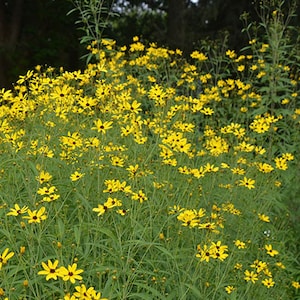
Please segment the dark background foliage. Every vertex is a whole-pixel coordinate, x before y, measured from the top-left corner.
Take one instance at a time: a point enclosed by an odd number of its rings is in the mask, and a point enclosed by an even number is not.
[[[119,14],[110,18],[107,28],[104,30],[103,37],[107,37],[117,40],[118,45],[124,45],[130,43],[135,35],[140,36],[144,42],[156,42],[160,45],[169,47],[182,49],[187,53],[193,49],[201,46],[201,41],[208,39],[212,40],[223,39],[228,32],[228,48],[237,50],[247,44],[247,36],[241,33],[243,26],[239,16],[244,12],[248,11],[252,21],[258,21],[255,3],[247,0],[232,1],[228,0],[201,0],[197,2],[188,0],[170,0],[166,1],[148,0],[143,1],[137,0],[107,0],[106,7],[112,7]],[[9,87],[18,77],[39,64],[57,67],[63,66],[67,70],[76,70],[84,67],[85,61],[80,59],[85,52],[85,45],[81,45],[79,41],[82,34],[75,23],[78,18],[78,14],[74,13],[67,15],[74,7],[71,0],[0,0],[0,87]]]

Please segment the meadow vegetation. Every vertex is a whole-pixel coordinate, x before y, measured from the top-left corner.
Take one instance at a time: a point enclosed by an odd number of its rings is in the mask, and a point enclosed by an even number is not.
[[[298,187],[300,107],[299,98],[299,54],[294,36],[295,28],[287,27],[290,16],[279,8],[264,7],[262,24],[256,28],[258,35],[254,36],[250,25],[246,26],[250,44],[240,53],[225,48],[207,45],[191,53],[187,60],[179,49],[171,50],[153,43],[145,44],[136,36],[129,46],[118,46],[115,41],[107,39],[92,42],[88,48],[94,59],[90,61],[85,70],[72,72],[39,66],[20,77],[12,90],[0,89],[0,221],[0,299],[244,299],[300,299],[299,247],[297,218],[300,191]]]

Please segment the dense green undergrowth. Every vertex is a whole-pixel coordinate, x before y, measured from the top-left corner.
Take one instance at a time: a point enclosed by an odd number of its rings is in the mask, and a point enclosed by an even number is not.
[[[39,67],[20,78],[12,91],[2,89],[0,93],[0,201],[0,299],[248,299],[299,299],[299,243],[297,235],[297,203],[299,196],[296,186],[299,169],[299,124],[300,119],[298,62],[288,39],[275,34],[285,32],[284,17],[279,10],[269,14],[266,40],[251,39],[244,55],[227,50],[217,56],[213,50],[193,51],[189,61],[183,58],[180,50],[168,50],[155,44],[145,45],[136,36],[129,47],[118,47],[113,40],[103,39],[100,46],[96,41],[88,48],[96,59],[84,71],[70,72]]]

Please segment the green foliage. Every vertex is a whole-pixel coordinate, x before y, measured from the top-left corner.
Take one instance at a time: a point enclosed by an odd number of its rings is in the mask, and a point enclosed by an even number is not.
[[[39,67],[20,77],[13,90],[0,90],[0,124],[0,218],[0,297],[13,299],[154,299],[299,299],[299,243],[294,222],[295,215],[289,204],[288,195],[292,195],[296,205],[298,193],[292,186],[299,171],[299,150],[297,146],[300,123],[299,90],[298,61],[290,55],[288,34],[273,34],[284,40],[268,42],[268,32],[261,40],[250,38],[250,45],[240,54],[223,46],[192,51],[189,61],[185,60],[181,51],[159,47],[154,42],[147,46],[135,36],[129,46],[117,47],[115,41],[108,39],[94,40],[88,48],[94,58],[84,71],[70,72]],[[272,14],[266,30],[285,30],[280,9]]]
[[[75,8],[71,10],[68,14],[71,14],[75,12],[79,12],[79,18],[76,22],[76,24],[82,24],[79,28],[83,34],[80,39],[81,44],[89,45],[95,41],[101,41],[104,29],[108,26],[109,22],[109,18],[117,15],[111,11],[111,7],[114,1],[110,2],[105,0],[74,0],[72,2]],[[87,64],[93,56],[91,55],[87,55],[86,58]],[[99,45],[99,43],[96,44]]]

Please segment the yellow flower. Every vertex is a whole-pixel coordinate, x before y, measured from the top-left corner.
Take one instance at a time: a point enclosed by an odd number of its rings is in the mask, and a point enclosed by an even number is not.
[[[299,289],[300,287],[300,283],[296,281],[292,281],[292,285],[295,289]]]
[[[0,270],[2,269],[3,265],[5,265],[9,259],[13,257],[14,256],[14,252],[9,252],[9,248],[6,248],[0,256]]]
[[[120,157],[116,156],[112,156],[111,158],[111,162],[112,166],[114,166],[123,167],[124,165],[124,159]]]
[[[285,269],[286,268],[284,264],[281,262],[277,262],[276,265],[277,266],[282,269]]]
[[[249,189],[253,189],[255,188],[254,183],[255,185],[255,180],[245,177],[244,178],[243,180],[239,180],[240,183],[238,184],[241,186],[243,186]]]
[[[280,254],[279,253],[277,250],[273,249],[271,244],[267,245],[265,245],[265,249],[267,250],[267,254],[268,254],[273,257],[276,255]]]
[[[245,65],[239,65],[237,69],[239,72],[243,72],[245,69]]]
[[[116,211],[119,215],[124,216],[125,216],[128,211],[129,210],[124,209],[120,209]]]
[[[40,195],[48,195],[52,194],[56,191],[56,187],[54,186],[46,186],[48,187],[39,188],[37,192]]]
[[[236,57],[236,54],[234,50],[227,50],[226,53],[227,56],[232,59]]]
[[[287,160],[283,157],[277,157],[273,160],[275,161],[276,168],[280,170],[286,170],[288,169]]]
[[[237,263],[236,263],[234,267],[234,269],[239,270],[241,270],[243,266],[241,265],[243,264]]]
[[[42,262],[42,268],[43,266],[44,270],[38,272],[38,275],[46,275],[46,280],[52,279],[57,280],[57,278],[62,276],[61,271],[60,273],[60,268],[57,268],[58,264],[58,260],[55,260],[52,264],[51,260],[48,260],[48,264],[47,264],[44,262]]]
[[[212,242],[210,248],[211,257],[217,259],[218,259],[222,261],[228,257],[228,254],[226,253],[224,253],[228,251],[228,246],[225,245],[221,245],[221,241],[219,241],[216,243]]]
[[[50,173],[43,171],[41,171],[39,175],[39,176],[36,177],[37,181],[39,181],[40,184],[44,184],[42,183],[47,182],[51,180],[52,179],[52,175],[50,175]]]
[[[135,178],[137,175],[137,173],[139,166],[137,163],[136,165],[132,166],[134,165],[131,165],[127,168],[126,169],[129,173],[129,177],[131,178]]]
[[[23,214],[27,212],[28,208],[27,206],[23,206],[21,209],[20,207],[17,203],[16,205],[15,203],[14,208],[10,208],[10,212],[7,213],[7,216],[17,216]]]
[[[204,61],[208,59],[207,55],[206,57],[205,54],[201,53],[198,51],[193,51],[190,56],[192,56],[190,57],[196,59],[200,61]]]
[[[133,193],[132,198],[131,196],[132,200],[139,200],[140,203],[142,203],[148,199],[146,195],[144,194],[142,190],[139,190],[138,193]]]
[[[259,213],[258,216],[260,220],[266,222],[270,222],[270,220],[269,216],[262,214]]]
[[[28,216],[25,216],[22,218],[27,219],[28,219],[28,223],[39,223],[47,218],[46,214],[44,214],[45,212],[45,207],[41,207],[37,212],[37,210],[31,211],[29,208],[27,212],[28,214]]]
[[[81,284],[81,286],[76,286],[75,289],[76,291],[73,295],[79,299],[90,299],[105,300],[109,300],[106,298],[101,298],[101,293],[98,292],[98,294],[94,289],[94,287],[89,287],[88,290],[84,284]]]
[[[248,281],[252,281],[250,282],[255,283],[258,279],[258,274],[257,274],[252,271],[250,271],[246,270],[244,273],[245,275],[244,280]]]
[[[195,210],[187,209],[186,209],[177,216],[177,220],[181,221],[183,226],[185,226],[194,227],[199,225],[199,218],[197,213]]]
[[[105,134],[107,132],[105,131],[112,128],[112,126],[113,122],[111,121],[102,122],[100,119],[98,119],[94,121],[95,127],[90,128],[93,130],[96,130],[101,133]]]
[[[70,280],[69,281],[74,284],[76,280],[82,280],[82,276],[78,275],[80,274],[85,271],[81,269],[77,269],[77,264],[75,263],[71,265],[68,265],[68,268],[62,267],[60,267],[59,272],[61,275],[63,280],[66,281]]]
[[[80,173],[77,171],[76,171],[70,175],[70,178],[72,181],[76,181],[83,177],[85,175],[84,173]]]
[[[230,294],[235,290],[237,289],[232,286],[227,286],[226,285],[225,290],[228,294]]]
[[[258,170],[263,173],[269,173],[273,171],[274,169],[270,164],[264,163],[258,163],[257,166]]]
[[[204,246],[202,249],[200,245],[199,246],[198,244],[197,249],[199,253],[196,254],[196,257],[201,259],[200,260],[200,261],[204,261],[209,262],[209,260],[211,256],[211,254],[209,249],[206,244],[205,246],[204,244]]]
[[[266,75],[266,72],[262,71],[258,73],[256,77],[259,79]]]
[[[246,244],[243,242],[239,240],[235,240],[237,241],[234,241],[235,246],[239,249],[245,249],[246,248]]]
[[[290,153],[283,153],[282,156],[282,158],[287,160],[288,161],[294,160],[294,155]]]
[[[261,49],[258,51],[262,52],[266,52],[266,51],[269,47],[269,45],[267,44],[262,44]]]
[[[268,288],[272,287],[276,284],[275,283],[272,278],[267,278],[262,281],[263,285],[267,287]]]
[[[99,204],[97,208],[94,208],[92,209],[93,211],[98,213],[98,217],[99,216],[103,215],[107,210],[109,208],[101,204]]]
[[[205,115],[210,115],[214,114],[214,110],[208,107],[202,109],[199,111]]]
[[[107,209],[115,207],[119,207],[123,205],[122,204],[121,200],[119,200],[116,198],[114,198],[108,197],[107,201],[104,203],[104,207],[108,208]]]

